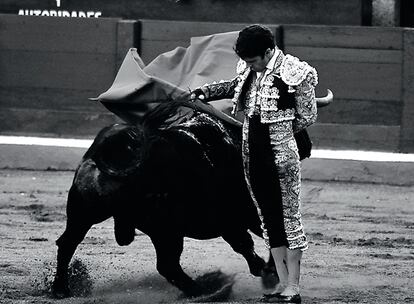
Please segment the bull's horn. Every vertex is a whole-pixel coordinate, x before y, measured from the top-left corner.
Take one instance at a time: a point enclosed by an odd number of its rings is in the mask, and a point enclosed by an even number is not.
[[[320,109],[320,107],[324,107],[330,104],[333,100],[334,95],[333,94],[331,90],[327,89],[327,95],[324,97],[319,98],[317,97],[315,98],[317,103],[317,105]]]

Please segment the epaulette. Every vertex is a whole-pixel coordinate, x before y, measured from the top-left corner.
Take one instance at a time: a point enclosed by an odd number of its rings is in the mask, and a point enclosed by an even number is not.
[[[317,82],[317,75],[316,70],[312,67],[305,61],[300,61],[298,58],[288,54],[286,54],[283,60],[280,68],[280,72],[281,78],[287,85],[292,86],[297,86],[305,80],[309,73],[311,73],[313,77],[316,77],[315,82]]]

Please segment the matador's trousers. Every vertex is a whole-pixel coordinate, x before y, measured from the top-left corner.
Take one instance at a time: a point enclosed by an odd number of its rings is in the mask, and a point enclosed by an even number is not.
[[[270,248],[286,246],[290,249],[298,249],[305,250],[309,247],[303,229],[300,210],[300,185],[301,181],[300,164],[297,146],[292,131],[291,121],[287,121],[270,124],[261,124],[259,116],[253,116],[248,123],[248,147],[247,151],[248,163],[246,176],[252,196],[261,217],[263,224],[264,236]]]

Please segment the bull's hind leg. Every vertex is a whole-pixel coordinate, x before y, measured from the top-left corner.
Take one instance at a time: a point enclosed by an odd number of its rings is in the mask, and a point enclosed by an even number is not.
[[[166,278],[168,282],[169,282],[178,288],[187,296],[192,297],[202,295],[204,290],[190,277],[184,272],[180,264],[180,259],[183,249],[183,236],[173,236],[165,234],[161,236],[162,235],[151,236],[151,239],[155,248],[157,257],[157,269],[160,274]]]
[[[261,276],[266,266],[265,261],[255,252],[254,247],[254,243],[252,238],[250,234],[245,230],[239,231],[230,231],[223,234],[223,238],[226,242],[230,244],[234,251],[242,255],[245,259],[249,267],[250,273],[255,276]]]
[[[96,212],[93,214],[90,208],[87,207],[82,201],[81,197],[73,186],[68,194],[67,213],[67,218],[66,229],[56,242],[58,247],[57,256],[57,267],[52,289],[52,293],[56,298],[61,298],[70,296],[70,291],[68,285],[68,267],[71,260],[77,247],[82,241],[93,224],[109,218],[109,215],[105,216]]]

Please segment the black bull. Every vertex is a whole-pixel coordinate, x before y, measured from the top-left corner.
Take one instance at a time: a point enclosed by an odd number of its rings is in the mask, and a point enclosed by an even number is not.
[[[57,269],[52,291],[57,296],[68,296],[68,265],[77,247],[92,226],[109,218],[114,217],[116,242],[120,245],[128,245],[134,240],[135,228],[150,236],[156,251],[158,272],[187,295],[192,296],[203,294],[203,288],[182,271],[179,261],[183,248],[183,238],[208,239],[222,237],[234,250],[245,258],[252,274],[259,277],[266,269],[266,262],[254,252],[254,243],[248,230],[261,237],[260,221],[245,184],[241,154],[241,131],[239,127],[228,125],[207,114],[195,113],[191,118],[178,122],[172,118],[176,105],[172,102],[148,113],[140,126],[116,125],[102,129],[84,156],[76,172],[68,195],[66,229],[58,240]],[[306,131],[297,140],[298,144],[308,143]],[[308,146],[300,151],[305,154],[311,150]]]

